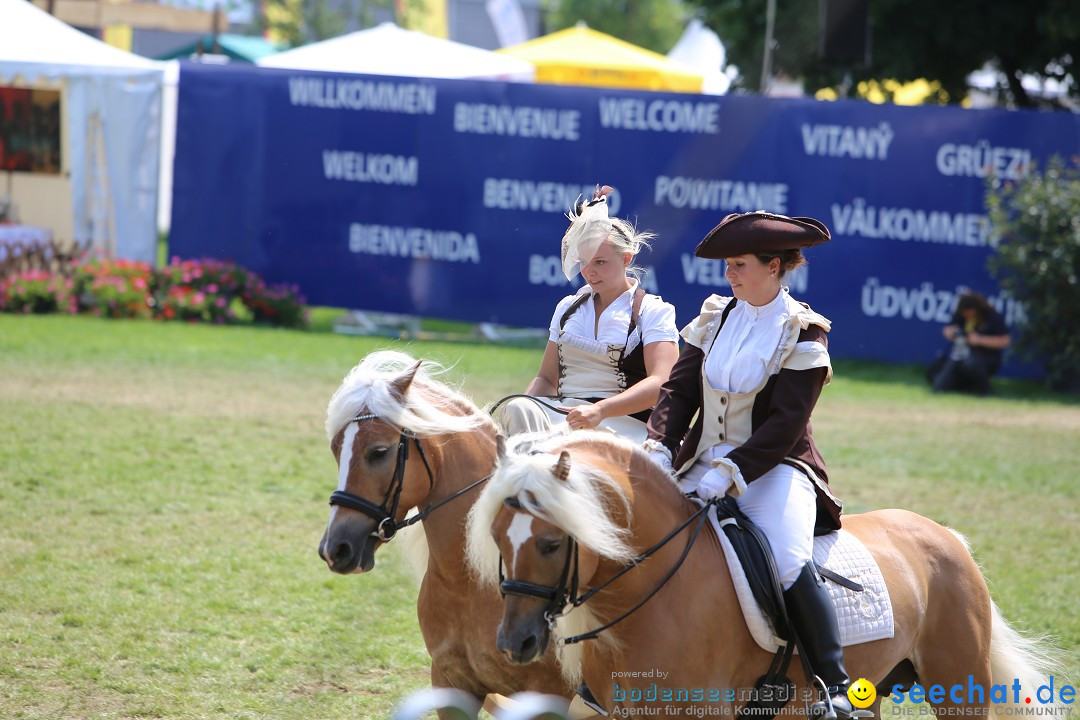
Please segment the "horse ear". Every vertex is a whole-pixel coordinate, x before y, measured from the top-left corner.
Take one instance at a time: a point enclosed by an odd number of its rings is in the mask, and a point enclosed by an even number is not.
[[[390,391],[400,400],[404,400],[406,393],[414,380],[423,360],[419,360],[401,375],[394,379],[390,384]]]
[[[501,464],[506,459],[506,437],[501,432],[496,434],[496,461]]]
[[[570,457],[568,451],[564,450],[560,453],[559,459],[553,469],[553,473],[557,479],[565,482],[568,478],[570,470]]]

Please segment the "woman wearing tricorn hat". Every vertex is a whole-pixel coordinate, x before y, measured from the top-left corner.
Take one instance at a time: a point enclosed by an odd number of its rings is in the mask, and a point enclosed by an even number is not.
[[[791,297],[782,282],[785,274],[805,263],[801,250],[830,240],[829,230],[818,220],[759,212],[729,215],[703,239],[694,252],[698,257],[726,260],[733,298],[714,295],[705,300],[699,316],[681,331],[686,343],[648,423],[649,438],[644,445],[654,460],[676,475],[681,490],[707,499],[729,494],[769,539],[790,617],[814,669],[828,689],[833,707],[841,718],[852,712],[835,610],[811,562],[814,534],[840,528],[840,503],[828,489],[824,462],[811,437],[810,416],[820,393],[832,376],[826,338],[831,322]]]
[[[593,198],[568,214],[571,223],[562,240],[563,271],[570,281],[580,272],[586,283],[577,293],[559,301],[550,323],[549,338],[538,373],[525,392],[546,404],[520,398],[507,403],[499,420],[508,433],[543,431],[564,420],[569,430],[606,428],[640,442],[646,434],[644,423],[678,355],[674,306],[642,290],[632,261],[653,235],[637,231],[628,221],[609,217],[607,198],[614,188],[598,186]],[[546,406],[562,408],[566,418]]]

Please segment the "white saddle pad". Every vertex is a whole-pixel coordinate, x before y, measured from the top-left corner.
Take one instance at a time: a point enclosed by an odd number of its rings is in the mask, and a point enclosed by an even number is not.
[[[857,592],[826,579],[825,586],[836,607],[843,647],[894,636],[894,619],[890,596],[881,572],[869,551],[855,536],[843,530],[815,538],[813,557],[817,564],[862,585],[865,590]],[[719,525],[714,508],[709,513],[712,526],[721,543],[745,620],[754,639],[765,651],[774,652],[783,644],[773,633],[772,628],[754,597],[743,568],[730,542]]]

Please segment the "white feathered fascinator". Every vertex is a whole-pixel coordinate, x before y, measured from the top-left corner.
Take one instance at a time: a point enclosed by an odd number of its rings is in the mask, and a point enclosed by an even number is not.
[[[577,204],[576,212],[572,210],[566,214],[571,223],[563,237],[561,246],[562,266],[564,273],[568,280],[572,280],[580,271],[582,266],[589,262],[613,230],[613,225],[608,213],[607,195],[613,192],[613,188],[606,185],[602,187],[598,185],[591,200],[587,202]]]

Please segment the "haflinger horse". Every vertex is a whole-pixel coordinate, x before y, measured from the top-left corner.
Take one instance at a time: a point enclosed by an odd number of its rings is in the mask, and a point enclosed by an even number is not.
[[[483,582],[506,591],[497,645],[510,661],[524,664],[545,656],[554,632],[564,673],[573,686],[583,680],[606,710],[616,716],[647,713],[675,717],[738,713],[746,692],[769,667],[772,656],[756,644],[744,621],[722,547],[713,531],[690,522],[700,506],[683,496],[671,478],[639,449],[607,434],[578,432],[531,448],[531,454],[501,453],[498,468],[469,515],[468,557]],[[902,510],[884,510],[843,517],[843,526],[868,548],[884,575],[895,617],[893,638],[848,646],[844,654],[851,679],[866,678],[880,689],[872,710],[878,718],[881,700],[894,685],[963,686],[961,701],[967,701],[969,682],[985,689],[972,699],[989,703],[993,684],[1009,685],[1008,700],[1013,701],[1013,680],[1022,683],[1021,705],[1047,677],[1049,657],[1040,645],[1009,627],[990,598],[985,579],[960,535],[922,516]],[[802,667],[789,673],[798,688],[794,698],[813,698]],[[806,714],[806,704],[788,703],[782,714]],[[956,707],[956,698],[947,694],[938,708]],[[660,547],[642,562],[643,551]]]
[[[412,519],[406,520],[407,512],[418,507],[425,540],[418,549],[428,554],[418,597],[418,620],[431,660],[431,686],[464,689],[482,701],[490,692],[505,695],[528,690],[571,697],[574,693],[561,674],[551,652],[533,666],[509,665],[494,644],[501,608],[495,589],[481,586],[470,576],[464,553],[466,515],[495,464],[496,425],[466,397],[435,379],[426,366],[401,352],[381,351],[371,354],[350,371],[329,402],[325,427],[338,467],[337,490],[332,494],[330,518],[317,552],[334,573],[366,573],[374,568],[376,551]]]

